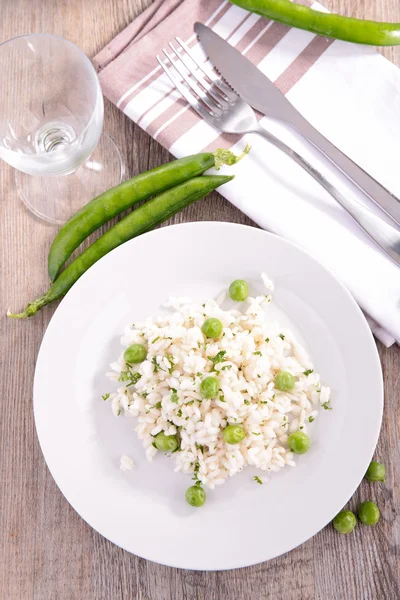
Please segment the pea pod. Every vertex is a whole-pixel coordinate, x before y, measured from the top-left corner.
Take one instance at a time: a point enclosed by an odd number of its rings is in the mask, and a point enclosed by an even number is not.
[[[400,45],[400,23],[379,22],[359,19],[328,13],[324,13],[302,5],[293,3],[289,0],[231,0],[231,2],[249,11],[293,27],[303,29],[320,35],[356,43],[377,46],[389,46]]]
[[[32,316],[41,308],[64,295],[88,268],[113,249],[132,238],[151,229],[169,218],[187,206],[206,195],[221,185],[232,180],[234,176],[204,176],[193,178],[157,196],[133,211],[110,229],[90,246],[70,264],[52,284],[45,294],[27,305],[25,311],[19,314],[8,313],[8,316],[15,318],[24,318]]]
[[[223,164],[233,164],[242,157],[236,157],[230,150],[220,149],[213,153],[203,153],[170,162],[138,175],[98,196],[80,209],[60,230],[53,241],[48,258],[48,270],[51,281],[56,279],[62,267],[74,251],[91,233],[116,215],[138,203],[203,173],[214,166],[218,169]]]

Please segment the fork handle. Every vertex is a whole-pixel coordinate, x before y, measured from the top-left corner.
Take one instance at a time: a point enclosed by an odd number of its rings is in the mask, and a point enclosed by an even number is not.
[[[261,136],[277,147],[292,159],[306,171],[325,189],[329,192],[369,236],[394,262],[400,265],[400,231],[377,216],[358,202],[344,195],[305,159],[280,140],[271,134],[260,126],[254,132]]]
[[[295,119],[290,124],[293,128],[316,148],[354,184],[364,193],[380,208],[398,224],[400,224],[400,200],[392,194],[383,186],[345,154],[341,151],[310,124],[305,118],[298,114]]]

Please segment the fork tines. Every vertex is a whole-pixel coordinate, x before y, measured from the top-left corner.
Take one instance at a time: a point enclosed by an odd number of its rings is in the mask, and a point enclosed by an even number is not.
[[[157,55],[157,60],[175,87],[193,108],[204,118],[210,115],[217,117],[221,116],[223,110],[229,108],[229,103],[235,101],[236,95],[207,62],[201,62],[195,58],[194,53],[180,37],[174,38],[179,45],[177,50],[170,41],[169,46],[171,54],[164,48],[163,53],[168,60],[164,61]]]

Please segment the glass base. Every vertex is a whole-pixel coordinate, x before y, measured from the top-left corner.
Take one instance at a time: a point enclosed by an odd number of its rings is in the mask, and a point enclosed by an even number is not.
[[[28,175],[15,169],[15,180],[17,189],[22,200],[28,209],[38,217],[52,224],[63,224],[84,205],[92,199],[112,187],[118,185],[125,177],[125,165],[120,151],[110,136],[103,133],[95,149],[91,155],[77,170],[70,174],[58,177],[39,177]]]

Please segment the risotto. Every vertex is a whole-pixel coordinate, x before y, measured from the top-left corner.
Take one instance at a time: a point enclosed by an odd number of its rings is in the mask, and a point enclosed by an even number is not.
[[[273,283],[263,274],[267,295],[248,297],[228,310],[221,308],[225,297],[196,304],[188,298],[171,298],[166,304],[169,313],[134,324],[127,328],[121,340],[124,350],[118,360],[110,365],[113,372],[107,374],[112,380],[120,382],[120,387],[109,397],[114,415],[124,414],[135,418],[135,430],[144,447],[149,462],[161,451],[169,453],[177,471],[191,474],[195,484],[187,491],[186,500],[195,507],[205,502],[204,488],[212,489],[248,466],[256,467],[261,472],[254,478],[259,484],[267,481],[268,473],[275,472],[287,465],[295,467],[295,455],[304,453],[310,445],[309,433],[310,425],[317,417],[319,407],[329,408],[330,389],[321,384],[319,376],[303,347],[297,342],[291,331],[268,319],[268,306],[272,299]]]

